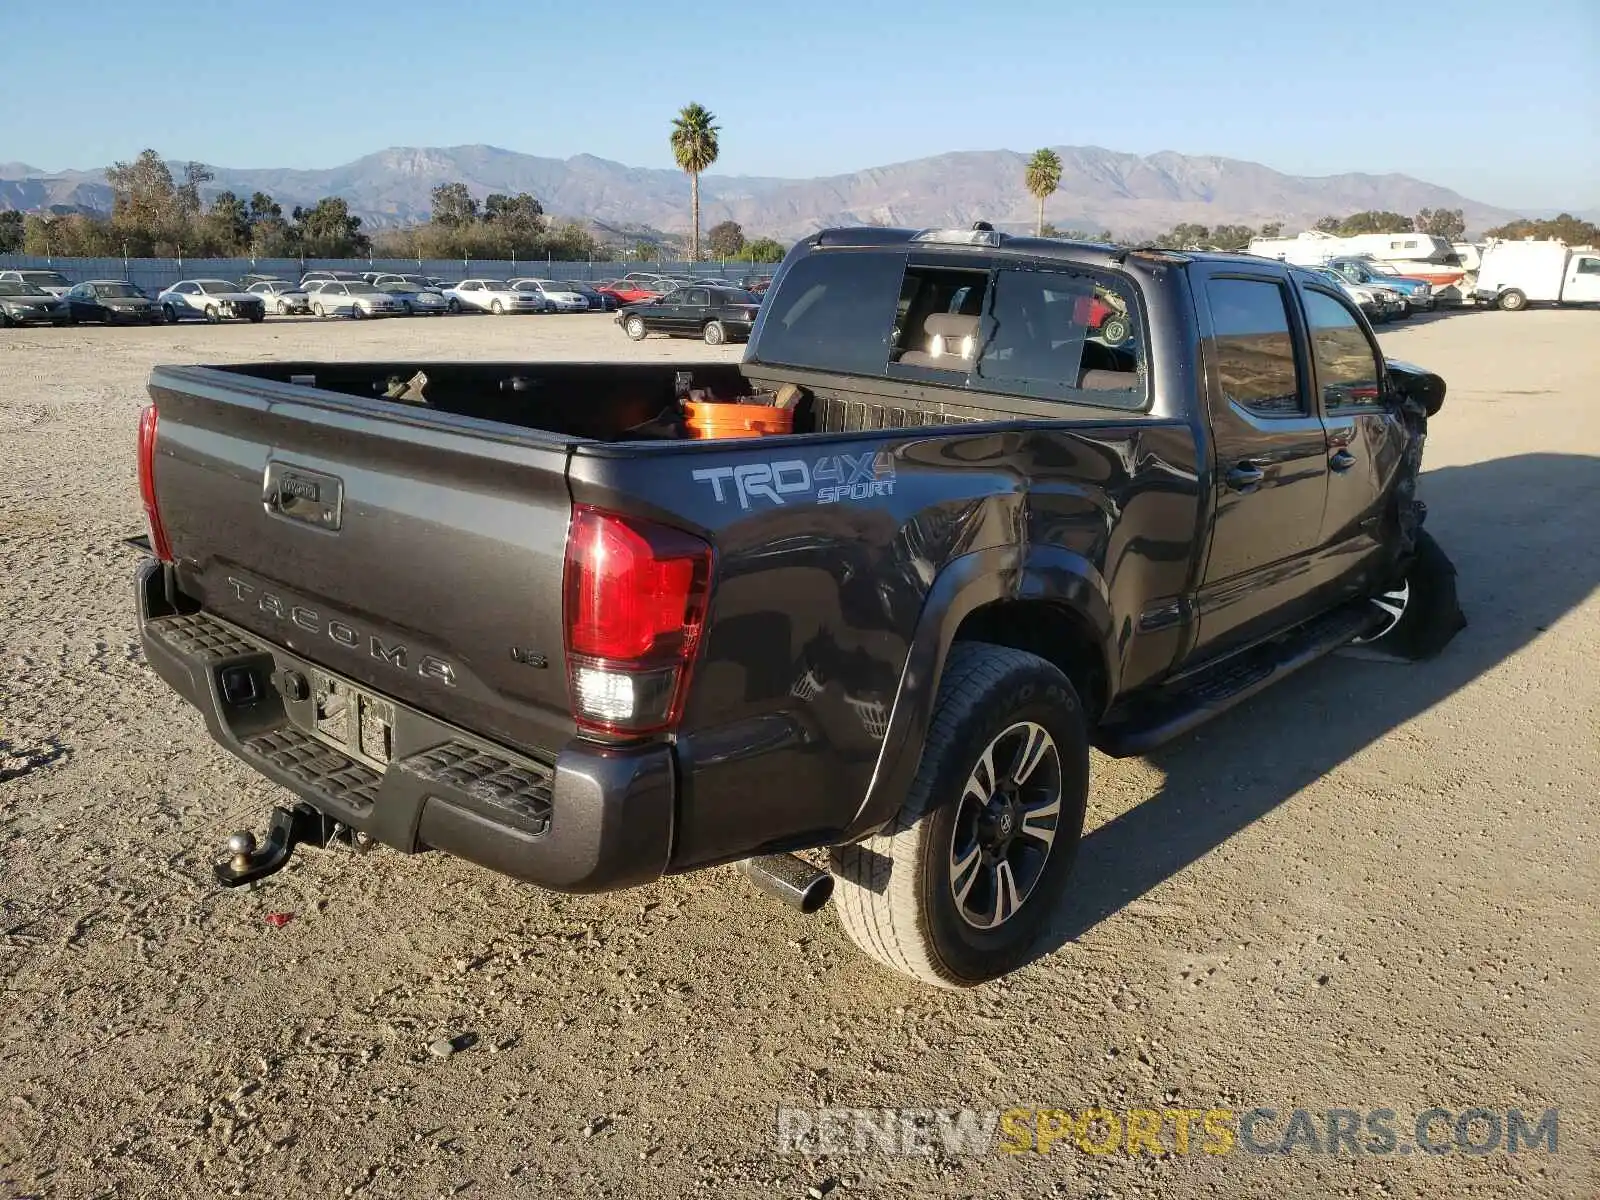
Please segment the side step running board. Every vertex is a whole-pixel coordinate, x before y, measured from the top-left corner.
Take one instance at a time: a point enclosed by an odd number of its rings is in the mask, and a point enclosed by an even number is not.
[[[1384,617],[1381,612],[1364,602],[1325,615],[1273,641],[1230,658],[1213,670],[1193,677],[1107,718],[1095,740],[1096,747],[1115,758],[1142,755],[1184,734],[1299,669],[1335,651],[1369,631]]]

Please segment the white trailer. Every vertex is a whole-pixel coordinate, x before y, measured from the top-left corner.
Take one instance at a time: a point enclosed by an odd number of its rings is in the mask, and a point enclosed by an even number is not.
[[[1419,233],[1367,234],[1344,237],[1309,229],[1295,237],[1255,238],[1248,244],[1247,253],[1282,260],[1295,265],[1320,266],[1335,258],[1362,257],[1390,266],[1405,277],[1425,280],[1431,285],[1437,298],[1453,301],[1463,299],[1470,284],[1466,267],[1458,250],[1445,238]]]
[[[1590,247],[1570,247],[1559,241],[1494,241],[1490,242],[1483,250],[1473,297],[1480,304],[1495,305],[1507,311],[1519,311],[1533,304],[1600,304],[1600,251]]]

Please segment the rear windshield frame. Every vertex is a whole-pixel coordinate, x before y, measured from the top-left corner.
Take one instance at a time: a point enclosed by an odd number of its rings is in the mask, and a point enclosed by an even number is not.
[[[816,271],[806,264],[849,257],[891,263],[895,268],[895,286],[879,317],[874,303],[872,319],[859,322],[863,339],[878,331],[877,343],[858,342],[852,355],[788,354],[781,337],[775,337],[771,324],[787,310],[774,309],[769,300],[762,310],[761,327],[750,349],[752,365],[899,384],[890,390],[901,392],[904,385],[937,387],[943,392],[971,395],[973,404],[1011,408],[1030,416],[1057,415],[1062,406],[1093,408],[1111,414],[1148,413],[1153,405],[1152,354],[1149,338],[1150,323],[1142,290],[1131,274],[1073,260],[1002,254],[972,255],[923,247],[891,248],[867,246],[816,249],[790,266],[776,292],[789,291],[795,271]],[[1137,347],[1136,387],[1122,392],[1085,388],[1063,382],[985,378],[977,369],[983,351],[974,356],[973,367],[962,373],[893,362],[896,311],[908,270],[945,269],[983,274],[987,279],[983,303],[982,338],[987,339],[995,328],[991,314],[999,272],[1031,272],[1080,277],[1115,290],[1125,300],[1132,331],[1126,344]],[[878,354],[861,354],[868,344],[876,345]]]

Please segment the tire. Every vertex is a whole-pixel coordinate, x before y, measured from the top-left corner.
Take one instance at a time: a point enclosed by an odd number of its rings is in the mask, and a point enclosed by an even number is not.
[[[221,314],[217,307],[213,305],[205,307],[204,314],[207,323],[214,324],[221,323],[222,319]]]
[[[1497,302],[1500,309],[1510,312],[1522,311],[1527,308],[1528,304],[1526,295],[1518,289],[1509,289],[1500,294]]]
[[[289,315],[289,307],[286,301],[280,298],[276,303],[276,314],[280,316],[285,317]]]
[[[623,327],[625,332],[630,339],[637,341],[642,341],[647,337],[648,331],[641,317],[631,316],[625,320]]]
[[[504,315],[504,307],[501,301],[497,299],[491,302],[490,309],[491,313],[497,316]]]
[[[324,307],[320,302],[314,302],[311,307],[313,315],[318,318],[324,318],[326,314]]]
[[[726,343],[727,339],[726,329],[720,321],[713,320],[707,323],[703,330],[703,337],[706,344],[712,346],[720,346]]]
[[[1458,603],[1455,566],[1431,534],[1421,529],[1417,534],[1415,553],[1403,581],[1371,598],[1372,603],[1389,615],[1390,622],[1376,633],[1355,641],[1352,645],[1368,646],[1408,661],[1422,661],[1436,656],[1468,623]]]
[[[1109,318],[1103,323],[1100,332],[1105,343],[1113,348],[1119,347],[1128,340],[1131,330],[1128,318],[1118,315]]]
[[[266,315],[264,307],[259,311],[252,311],[248,319],[252,323],[263,323]]]
[[[459,315],[461,308],[459,301],[453,297],[448,300],[447,307],[448,312],[453,315]]]
[[[950,652],[914,783],[898,815],[876,836],[831,850],[838,917],[845,932],[868,957],[927,984],[949,988],[975,986],[1026,965],[1057,911],[1081,837],[1088,791],[1088,728],[1073,683],[1054,665],[1031,653],[984,643],[957,643]],[[1027,745],[1039,750],[1037,765],[1023,776],[1036,789],[1031,803],[1024,791],[979,822],[984,762],[1014,772]],[[995,838],[1009,829],[1000,858],[982,849],[982,837]],[[1006,915],[1001,863],[1019,902]],[[990,786],[995,798],[1007,794]]]
[[[175,307],[170,304],[161,306],[167,324],[178,324],[179,317]]]
[[[365,318],[367,314],[358,303],[351,305],[350,315],[353,320],[360,320]]]

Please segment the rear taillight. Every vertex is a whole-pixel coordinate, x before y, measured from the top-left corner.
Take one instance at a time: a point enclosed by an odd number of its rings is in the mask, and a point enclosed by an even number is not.
[[[569,684],[575,719],[580,729],[611,734],[646,734],[672,729],[678,721],[706,612],[712,563],[712,548],[701,539],[675,529],[586,506],[575,507],[568,536],[564,568],[563,605]]]
[[[155,493],[154,467],[157,432],[157,409],[152,403],[141,410],[138,445],[138,479],[151,547],[156,557],[163,562],[171,562],[175,560],[161,517]]]

